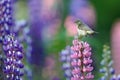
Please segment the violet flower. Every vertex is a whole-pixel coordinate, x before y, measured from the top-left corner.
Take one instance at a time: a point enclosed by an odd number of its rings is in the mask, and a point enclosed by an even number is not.
[[[12,5],[13,1],[11,0],[1,0],[0,3],[1,14],[0,12],[1,17],[0,20],[1,18],[1,23],[4,23],[8,25],[12,25],[13,21],[12,23],[12,14],[13,10],[12,12],[12,7],[13,3]]]
[[[89,80],[94,78],[94,74],[93,76],[92,73],[93,68],[91,64],[92,64],[91,53],[92,55],[91,50],[91,48],[89,44],[87,42],[79,41],[76,39],[74,40],[73,41],[73,46],[71,48],[74,52],[75,53],[71,54],[71,60],[72,58],[71,62],[72,70],[72,75],[71,80]]]
[[[85,29],[78,28],[76,29],[78,29],[77,32],[78,33],[80,33],[80,35],[77,34],[75,37],[75,39],[73,41],[73,47],[72,45],[71,49],[73,52],[72,54],[68,54],[71,56],[69,56],[70,60],[69,59],[70,63],[69,67],[71,71],[72,72],[68,72],[71,73],[70,80],[91,80],[95,77],[94,76],[92,73],[93,68],[92,66],[92,62],[93,62],[91,58],[91,53],[92,55],[91,50],[91,48],[89,44],[88,43],[83,41],[78,41],[80,40],[87,35],[88,35]],[[83,31],[81,34],[80,30],[84,31],[85,33],[85,35],[83,35]],[[77,24],[79,28],[79,26],[81,25]],[[65,59],[63,56],[63,60]],[[86,26],[81,26],[84,27]]]
[[[0,20],[1,32],[4,32],[3,36],[5,33],[10,33],[10,30],[9,30],[12,25],[13,27],[13,23],[12,20],[13,22],[12,14],[13,11],[12,8],[13,3],[12,5],[13,1],[11,0],[1,0],[0,3]]]
[[[33,76],[32,71],[29,67],[25,66],[25,73],[27,74],[26,77],[27,75],[27,80],[33,80]]]
[[[34,53],[32,56],[31,54],[32,58],[32,63],[36,65],[43,65],[44,63],[44,59],[45,55],[44,52],[45,54],[44,50],[42,36],[42,31],[44,26],[43,25],[43,21],[42,23],[43,19],[40,19],[40,15],[41,3],[43,1],[39,0],[29,0],[28,3],[29,11],[30,19],[29,17],[30,29],[30,34],[32,39],[32,43],[31,44],[33,48],[32,49],[32,53]]]
[[[12,31],[12,27],[14,23],[13,18],[13,5],[14,1],[12,0],[1,0],[0,3],[0,12],[1,10],[0,15],[0,32],[1,36],[0,34],[3,49],[5,57],[4,60],[4,66],[3,64],[4,68],[3,70],[4,72],[4,79],[7,80],[22,80],[23,73],[22,69],[24,66],[22,62],[23,54],[23,49],[21,45],[17,40],[15,37],[14,33]]]
[[[103,48],[103,56],[102,54],[103,60],[101,61],[101,65],[104,67],[100,69],[100,72],[104,74],[103,75],[100,80],[107,80],[105,79],[110,80],[110,78],[115,74],[115,70],[112,68],[113,60],[112,62],[111,58],[112,60],[111,55],[110,47],[106,45],[104,45]]]
[[[11,15],[12,13],[11,4],[12,4],[10,0],[0,0],[0,49],[1,47],[0,51],[0,55],[2,55],[1,59],[0,60],[0,76],[1,74],[0,79],[3,80],[4,76],[3,72],[4,62],[4,55],[2,50],[2,46],[3,38],[7,32],[8,34],[9,32],[9,27],[10,27],[12,23],[11,21],[12,17]],[[10,26],[8,27],[9,24]]]
[[[9,34],[11,35],[6,35],[4,39],[3,40],[3,48],[6,58],[4,61],[4,66],[5,80],[22,80],[23,73],[22,69],[24,66],[21,60],[22,60],[24,53],[23,55],[23,50],[22,45],[19,44],[19,43],[15,38],[14,34]]]
[[[16,22],[16,27],[14,27],[14,31],[17,35],[18,40],[25,45],[24,47],[26,62],[27,65],[31,65],[32,57],[31,59],[32,48],[32,44],[31,46],[32,40],[30,36],[30,29],[27,23],[27,21],[23,20],[21,20]],[[31,66],[25,66],[25,71],[26,75],[29,80],[33,80],[32,71]]]
[[[111,55],[110,47],[106,45],[104,45],[103,48],[103,56],[102,54],[103,60],[101,62],[102,68],[99,70],[102,74],[103,76],[99,79],[102,80],[120,80],[120,75],[116,75],[115,73],[115,69],[113,67],[113,61]]]
[[[17,21],[15,25],[17,26],[15,28],[14,26],[14,31],[16,35],[17,33],[17,37],[20,42],[27,45],[25,49],[26,57],[27,63],[29,63],[30,65],[31,61],[31,55],[32,51],[32,47],[31,43],[32,45],[32,40],[30,34],[30,27],[28,26],[28,22],[24,20],[19,20],[21,21]]]
[[[70,61],[71,61],[70,55],[72,54],[72,50],[71,50],[70,46],[68,46],[63,50],[61,51],[60,56],[60,60],[62,63],[62,68],[64,71],[64,73],[66,80],[70,80],[72,75],[71,70],[71,65]]]

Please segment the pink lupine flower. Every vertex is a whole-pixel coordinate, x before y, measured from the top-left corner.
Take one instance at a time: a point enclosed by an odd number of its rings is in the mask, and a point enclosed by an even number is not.
[[[93,73],[91,73],[93,69],[93,67],[91,65],[92,61],[93,62],[91,58],[91,48],[89,44],[87,42],[79,41],[76,39],[74,40],[73,41],[73,46],[71,48],[74,52],[75,53],[71,54],[71,61],[72,71],[72,75],[71,80],[89,80],[94,78],[94,75],[91,74]]]
[[[87,79],[94,78],[94,74],[93,76],[92,73],[88,73],[85,77]]]
[[[89,58],[85,58],[83,59],[83,63],[86,64],[92,63],[92,59],[90,59],[90,56]]]

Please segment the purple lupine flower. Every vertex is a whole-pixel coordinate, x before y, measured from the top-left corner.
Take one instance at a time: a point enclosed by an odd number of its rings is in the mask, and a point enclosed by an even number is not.
[[[13,24],[12,19],[12,14],[13,10],[12,12],[12,7],[13,3],[12,5],[13,1],[11,0],[1,0],[0,3],[0,10],[1,8],[0,13],[1,18],[0,19],[1,19],[0,22],[0,23],[4,23],[8,25],[12,25]]]
[[[29,65],[31,65],[31,63],[32,59],[31,61],[32,57],[31,59],[32,48],[31,44],[32,40],[30,36],[30,29],[27,23],[27,21],[23,20],[18,21],[16,23],[16,27],[14,27],[14,31],[17,35],[18,40],[22,43],[26,45],[24,47],[25,55],[26,60],[25,58],[26,61],[26,64]],[[26,75],[29,80],[33,80],[32,71],[30,67],[30,66],[29,67],[25,66],[25,69]]]
[[[57,6],[59,5],[60,0],[56,0],[58,1],[54,0],[49,2],[49,0],[29,0],[28,5],[29,9],[29,13],[30,17],[29,19],[30,23],[29,21],[31,27],[30,28],[30,33],[32,40],[33,38],[32,42],[32,46],[33,48],[32,53],[35,53],[32,56],[32,62],[35,64],[39,65],[43,65],[44,63],[45,55],[43,43],[47,41],[48,41],[48,37],[50,39],[54,34],[55,36],[55,32],[56,34],[58,29],[57,27],[59,27],[60,23],[60,15],[59,11],[60,11]],[[39,59],[41,60],[38,60]]]
[[[5,36],[6,35],[10,33],[10,28],[12,25],[12,0],[0,0],[0,42],[3,43],[3,39]],[[2,70],[3,72],[3,68],[5,64],[4,65],[4,60],[5,58],[1,59],[3,60],[2,64],[3,62],[2,66]],[[8,58],[6,58],[6,61],[11,60]],[[7,69],[9,67],[8,65]],[[5,78],[7,76],[6,74]],[[1,47],[4,45],[0,46]],[[1,49],[0,51],[1,53]],[[3,78],[1,79],[3,80]],[[4,54],[3,53],[3,55],[4,55]]]
[[[66,80],[70,80],[72,75],[71,72],[71,65],[70,61],[71,61],[70,55],[72,54],[72,50],[71,50],[70,46],[67,46],[64,51],[63,49],[60,54],[60,60],[62,63],[62,69],[64,70],[64,74],[66,78]]]
[[[29,31],[30,31],[29,27],[27,27],[23,29],[24,34],[23,32],[24,37],[24,41],[25,40],[27,45],[26,52],[27,62],[30,63],[31,63],[32,59],[31,61],[32,57],[31,59],[32,47],[31,43],[32,45],[32,40],[30,36],[28,35],[30,34]]]
[[[11,21],[10,22],[11,16],[11,11],[12,13],[11,8],[11,2],[6,0],[0,0],[0,42],[2,42],[2,40],[3,36],[7,33],[9,33],[9,28],[8,30],[9,27],[8,26]]]
[[[16,35],[17,33],[17,37],[20,42],[26,44],[27,46],[27,48],[25,50],[26,55],[26,59],[28,63],[31,63],[31,58],[32,48],[32,44],[31,46],[32,40],[30,34],[30,28],[27,23],[27,21],[23,20],[19,20],[21,21],[17,21],[15,26],[17,26],[13,28],[13,29],[15,33]]]
[[[1,0],[0,3],[0,25],[2,29],[1,30],[2,32],[6,32],[3,34],[7,33],[11,33],[10,32],[9,28],[10,29],[9,27],[13,26],[13,21],[12,23],[13,20],[12,15],[13,15],[12,11],[13,12],[12,8],[13,4],[12,5],[13,1],[11,0]]]
[[[18,34],[22,34],[23,36],[23,30],[27,25],[28,27],[28,22],[25,20],[20,20],[15,22],[15,27],[13,29],[14,32],[18,38],[20,42],[24,39],[23,38],[21,39],[22,38],[18,36],[21,36]]]
[[[120,80],[120,75],[116,75],[115,73],[115,69],[113,67],[113,61],[111,55],[110,47],[108,45],[104,45],[103,48],[103,52],[102,56],[103,58],[101,62],[101,64],[103,67],[98,71],[100,72],[104,75],[99,79],[102,80]]]
[[[26,75],[28,80],[33,80],[33,78],[32,71],[29,67],[25,66],[25,73],[28,75]]]
[[[34,40],[32,41],[33,51],[31,51],[35,54],[31,56],[33,56],[33,61],[32,59],[33,63],[40,65],[38,64],[43,63],[45,62],[43,62],[44,60],[44,55],[45,57],[44,53],[43,49],[44,49],[43,43],[46,43],[55,37],[52,37],[56,34],[59,27],[61,22],[60,18],[60,14],[59,10],[60,11],[58,6],[61,0],[51,0],[53,1],[45,0],[29,0],[29,2],[28,7],[29,5],[30,25],[31,26],[30,29],[31,38]],[[37,59],[43,59],[41,60],[35,60]],[[39,58],[34,58],[34,57],[38,57]]]
[[[0,3],[0,35],[3,49],[5,57],[4,60],[4,66],[3,64],[4,68],[3,67],[4,75],[4,79],[7,80],[22,80],[23,73],[22,69],[24,66],[22,62],[23,54],[23,49],[21,45],[17,40],[15,37],[14,33],[12,31],[12,27],[14,23],[13,18],[13,4],[14,0],[1,0]]]
[[[120,80],[120,75],[114,75],[109,79],[112,80]],[[104,80],[106,80],[105,78]]]
[[[106,45],[104,45],[103,48],[103,52],[102,56],[103,58],[101,62],[102,67],[103,66],[99,71],[104,75],[99,79],[102,80],[107,80],[105,79],[109,80],[113,80],[115,77],[115,71],[113,67],[112,68],[113,62],[111,55],[110,47]]]
[[[36,65],[43,65],[44,63],[45,56],[44,52],[45,54],[44,50],[42,36],[42,31],[44,26],[43,25],[43,21],[45,20],[41,19],[40,18],[40,17],[41,2],[43,1],[40,0],[29,0],[28,3],[29,11],[30,19],[29,17],[30,29],[30,33],[32,40],[32,44],[31,42],[32,48],[32,53],[35,53],[31,55],[32,57],[32,63]]]
[[[87,42],[79,41],[76,39],[74,40],[73,41],[73,46],[71,48],[74,52],[75,53],[71,54],[71,61],[72,71],[72,75],[71,80],[89,80],[94,78],[94,74],[93,76],[92,73],[93,68],[91,64],[92,64],[91,53],[91,48],[89,44]]]
[[[23,49],[21,44],[20,46],[20,44],[15,38],[14,34],[9,34],[11,35],[6,35],[3,40],[3,48],[6,58],[4,61],[4,67],[5,79],[8,80],[22,80],[22,78],[21,78],[23,75],[23,71],[22,70],[24,69],[22,69],[24,66],[22,62],[22,59],[24,54],[23,53]]]

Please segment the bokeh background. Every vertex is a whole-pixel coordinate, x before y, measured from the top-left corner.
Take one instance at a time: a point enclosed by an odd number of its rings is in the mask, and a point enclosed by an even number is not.
[[[61,66],[60,58],[59,54],[61,50],[65,48],[67,45],[71,45],[73,39],[76,32],[74,21],[78,19],[82,20],[84,22],[97,32],[99,32],[89,37],[84,38],[83,40],[86,41],[92,46],[93,50],[93,55],[92,57],[94,61],[93,66],[94,64],[94,69],[93,74],[95,74],[95,79],[93,80],[97,80],[100,76],[99,71],[100,66],[100,62],[102,58],[102,54],[103,44],[107,44],[111,46],[112,45],[111,40],[111,36],[113,32],[114,34],[115,35],[120,33],[114,33],[114,31],[120,31],[120,23],[119,25],[117,24],[118,27],[117,30],[112,30],[116,25],[114,24],[119,23],[120,11],[120,0],[18,0],[15,5],[16,18],[17,20],[21,20],[23,19],[28,21],[30,28],[30,35],[32,39],[32,52],[31,61],[30,65],[33,72],[33,80],[65,80],[63,72]],[[24,80],[28,80],[26,76]],[[115,37],[118,38],[120,37],[119,35]],[[118,43],[120,43],[119,40]]]

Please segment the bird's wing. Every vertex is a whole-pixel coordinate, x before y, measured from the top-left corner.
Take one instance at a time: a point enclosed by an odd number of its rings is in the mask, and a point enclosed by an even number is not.
[[[88,25],[84,24],[83,29],[87,31],[93,31]]]

